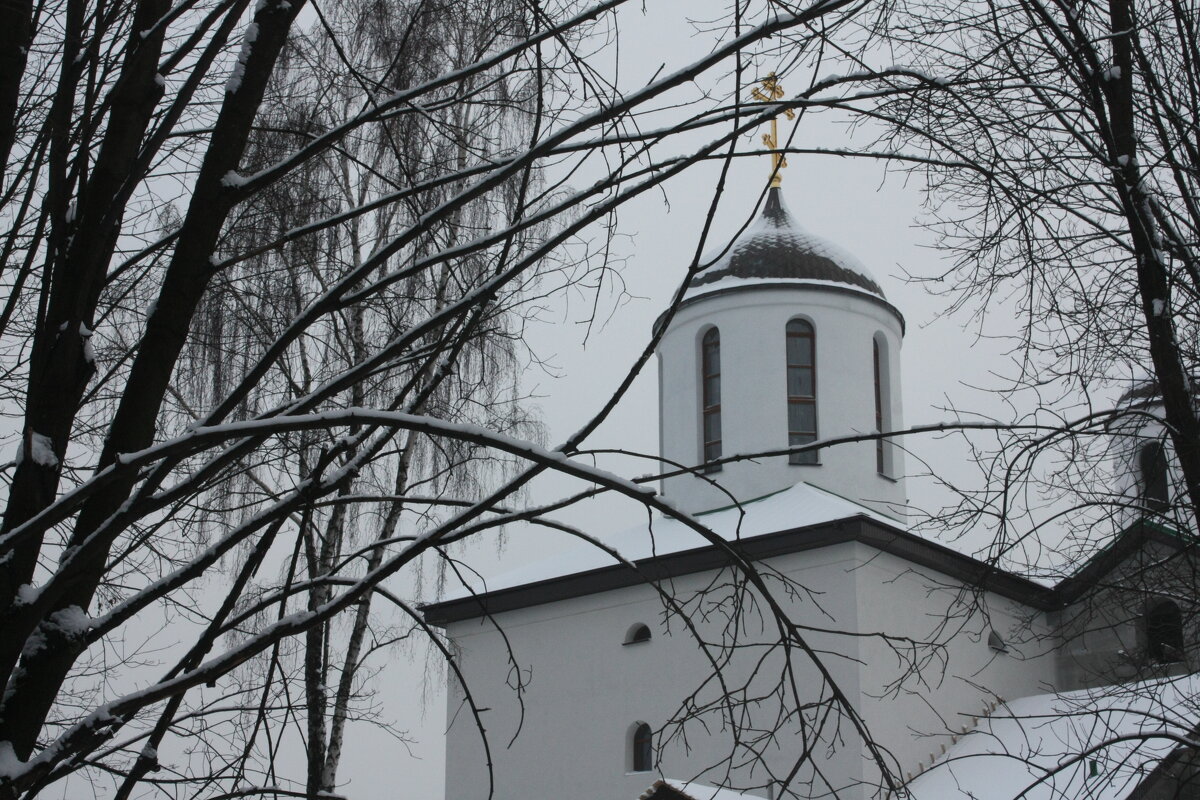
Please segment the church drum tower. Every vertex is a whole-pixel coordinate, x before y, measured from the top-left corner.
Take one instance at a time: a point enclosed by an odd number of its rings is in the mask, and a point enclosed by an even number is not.
[[[665,479],[664,496],[687,512],[700,512],[754,499],[804,481],[902,520],[905,500],[901,448],[889,442],[869,441],[768,458],[721,463],[722,458],[901,428],[900,354],[905,321],[860,260],[802,229],[788,212],[778,187],[771,187],[760,216],[698,275],[658,345],[660,452],[668,464],[701,465],[697,474]]]

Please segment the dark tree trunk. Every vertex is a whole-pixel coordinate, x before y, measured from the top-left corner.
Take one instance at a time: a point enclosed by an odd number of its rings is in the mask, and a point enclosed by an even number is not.
[[[1135,255],[1140,304],[1149,339],[1149,348],[1155,376],[1160,389],[1167,423],[1177,460],[1183,473],[1194,520],[1200,520],[1200,423],[1195,414],[1194,393],[1180,349],[1172,316],[1172,291],[1160,233],[1151,206],[1153,201],[1143,187],[1134,120],[1134,64],[1131,38],[1134,34],[1133,0],[1109,0],[1114,65],[1119,73],[1104,82],[1112,134],[1110,151],[1122,177],[1116,184],[1125,212]]]
[[[227,215],[237,199],[236,190],[223,179],[237,168],[269,77],[292,23],[304,3],[294,2],[264,5],[253,18],[259,32],[247,59],[240,87],[227,95],[214,129],[158,300],[134,360],[99,461],[100,470],[114,463],[118,454],[144,448],[152,442],[161,405],[198,304],[213,272],[210,258]],[[100,529],[128,498],[138,476],[129,474],[93,498],[80,511],[66,556],[55,579],[44,586],[34,615],[21,608],[0,617],[0,625],[7,633],[0,645],[0,663],[10,688],[0,709],[0,740],[10,740],[19,758],[28,757],[65,676],[81,651],[82,641],[58,627],[39,622],[74,606],[87,610],[103,576],[112,539],[120,525]],[[96,256],[89,263],[92,271],[61,281],[63,314],[89,310],[88,302],[95,303],[109,258]],[[154,84],[155,62],[134,44],[121,79],[121,88],[131,91]],[[69,382],[72,374],[38,383],[39,397],[55,391],[73,397],[76,408],[83,385]],[[22,670],[12,671],[21,646],[38,624],[48,646],[22,656]],[[161,1],[143,5],[149,20],[156,20],[169,5]],[[113,145],[128,160],[137,155],[137,142]],[[58,413],[68,417],[67,429],[76,409],[67,402]],[[114,168],[108,178],[113,186],[127,180]],[[5,517],[8,529],[22,520],[17,514]],[[70,365],[67,353],[49,363]],[[30,414],[40,413],[31,390]],[[152,25],[135,23],[133,36]],[[37,513],[37,506],[21,506],[23,513]],[[134,78],[150,70],[145,85]],[[115,246],[115,225],[108,237]]]
[[[16,134],[17,114],[21,82],[27,61],[27,54],[32,41],[32,25],[33,5],[32,0],[0,0],[0,193],[7,187],[7,165]]]

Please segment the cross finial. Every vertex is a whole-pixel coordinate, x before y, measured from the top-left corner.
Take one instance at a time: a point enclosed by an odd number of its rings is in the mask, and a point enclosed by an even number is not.
[[[779,150],[777,118],[771,118],[771,132],[761,135],[764,145],[774,151],[772,155],[772,176],[771,187],[777,187],[781,186],[781,170],[787,167],[787,160]],[[771,72],[751,92],[751,98],[766,103],[773,103],[783,98],[785,93],[775,73]],[[796,114],[788,107],[784,112],[788,120],[794,119]]]

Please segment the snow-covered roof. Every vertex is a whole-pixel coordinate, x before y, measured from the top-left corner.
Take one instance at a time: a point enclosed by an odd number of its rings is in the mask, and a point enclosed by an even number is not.
[[[857,516],[865,516],[894,528],[903,528],[903,524],[870,508],[804,482],[779,492],[733,506],[696,515],[701,522],[726,541],[744,540],[770,533],[816,525]],[[578,542],[569,549],[546,558],[525,564],[516,569],[449,590],[440,602],[533,583],[614,565],[619,562],[606,552],[588,543]],[[654,520],[600,538],[605,545],[614,549],[628,562],[707,547],[711,543],[694,530],[678,520],[657,516]]]
[[[1182,548],[1182,540],[1170,531],[1142,520],[1132,525],[1083,563],[1073,562],[1074,572],[1033,575],[996,565],[960,548],[931,540],[878,511],[804,482],[783,490],[739,505],[693,515],[717,536],[729,542],[737,542],[744,555],[754,559],[855,541],[949,576],[1043,610],[1058,609],[1075,602],[1109,572],[1151,542],[1169,547]],[[646,583],[649,575],[679,575],[708,570],[727,563],[711,540],[676,519],[656,515],[652,521],[596,538],[601,545],[574,539],[567,549],[507,571],[460,571],[455,574],[463,582],[448,588],[437,601],[421,606],[428,622],[439,624]]]
[[[764,282],[792,282],[804,285],[849,287],[884,299],[883,290],[863,263],[844,249],[806,231],[798,225],[786,208],[779,188],[771,188],[761,214],[723,253],[706,255],[704,262],[711,262],[695,279],[687,294],[690,298],[718,290]]]
[[[671,779],[660,779],[639,796],[638,800],[661,800],[669,795],[672,800],[676,797],[681,796],[687,800],[762,800],[761,796],[748,794],[734,790],[714,787],[696,782],[687,782]],[[663,788],[670,788],[673,792],[663,792]]]
[[[1200,719],[1200,674],[1182,677],[1065,693],[1026,697],[1001,705],[908,785],[910,800],[941,800],[945,798],[971,798],[975,800],[1009,800],[1017,796],[1031,800],[1059,800],[1063,798],[1095,800],[1125,799],[1183,739],[1191,739]]]

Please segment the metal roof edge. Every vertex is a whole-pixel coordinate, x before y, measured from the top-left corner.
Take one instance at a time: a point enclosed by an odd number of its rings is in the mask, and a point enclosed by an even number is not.
[[[684,297],[676,308],[677,312],[685,307],[710,298],[741,292],[763,289],[776,289],[780,288],[824,291],[850,295],[862,298],[879,305],[894,315],[899,320],[902,337],[906,331],[906,321],[899,309],[886,299],[862,289],[852,287],[805,281],[804,279],[754,282],[743,286],[732,286],[714,290],[690,297]],[[664,310],[655,320],[652,326],[652,331],[657,332],[666,313]]]
[[[855,541],[984,589],[1042,610],[1055,608],[1052,589],[861,514],[834,520],[728,542],[730,546],[752,561]],[[724,567],[732,563],[728,553],[713,544],[698,548],[636,560],[633,566],[616,564],[474,595],[418,606],[427,623],[441,626],[456,622]]]
[[[1192,546],[1185,541],[1181,532],[1143,517],[1118,532],[1109,543],[1096,552],[1073,573],[1059,581],[1053,588],[1056,606],[1063,607],[1077,600],[1090,588],[1146,543],[1152,542],[1169,546],[1180,552]]]

